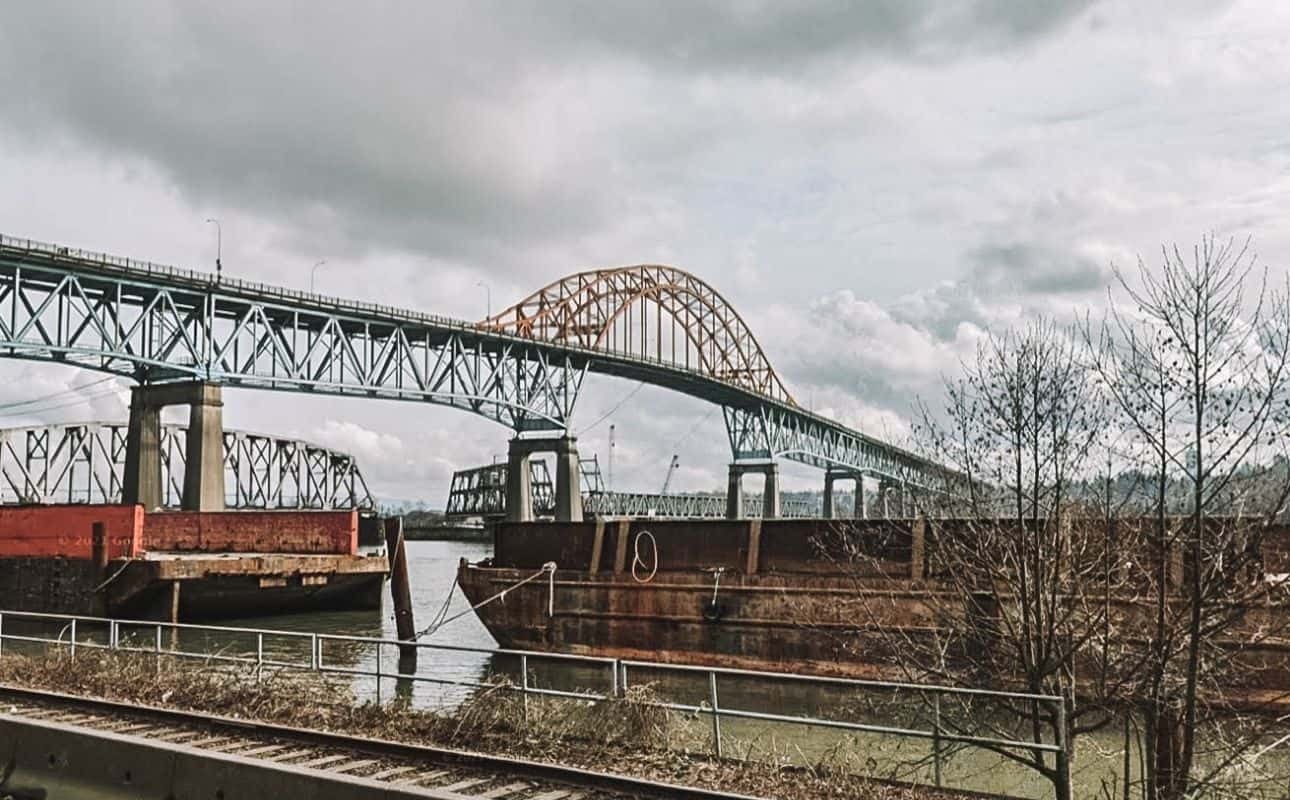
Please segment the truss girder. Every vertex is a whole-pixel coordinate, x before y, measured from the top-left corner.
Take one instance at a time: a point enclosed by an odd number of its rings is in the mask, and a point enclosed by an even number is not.
[[[508,465],[504,462],[455,472],[450,485],[449,498],[445,511],[446,516],[464,516],[501,517],[505,512]],[[555,494],[547,463],[539,458],[529,462],[534,518],[553,516],[555,506]]]
[[[585,368],[549,347],[516,339],[481,337],[474,325],[371,306],[334,301],[246,282],[215,280],[213,276],[0,237],[0,355],[54,361],[147,380],[191,378],[239,386],[421,401],[448,405],[477,413],[518,430],[564,429],[573,409]]]
[[[142,381],[189,378],[247,387],[428,402],[468,410],[520,431],[567,429],[586,371],[615,375],[673,389],[725,407],[733,457],[782,457],[821,467],[834,466],[927,483],[941,473],[938,465],[799,408],[742,318],[709,284],[687,273],[666,266],[637,266],[580,273],[557,281],[503,312],[476,323],[316,295],[52,245],[0,236],[0,356],[54,361],[127,376]]]
[[[122,497],[127,425],[114,423],[83,423],[0,429],[0,504],[119,503]],[[226,430],[223,436],[227,507],[241,509],[314,509],[373,508],[375,504],[358,465],[351,456],[297,440]],[[160,441],[164,503],[167,508],[179,508],[183,489],[187,428],[181,425],[162,425]]]
[[[758,461],[785,458],[823,469],[838,468],[928,489],[938,489],[947,473],[916,456],[814,415],[788,412],[773,405],[752,409],[723,407],[731,449],[736,460]]]

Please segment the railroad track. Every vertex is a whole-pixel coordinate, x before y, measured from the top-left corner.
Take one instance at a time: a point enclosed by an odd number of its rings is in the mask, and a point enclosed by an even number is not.
[[[130,704],[0,684],[0,716],[41,725],[72,728],[118,740],[136,740],[141,746],[208,753],[213,758],[261,763],[276,770],[338,781],[353,786],[375,783],[388,788],[390,797],[425,797],[440,800],[757,800],[746,796],[517,759],[406,743],[370,739],[202,713]],[[6,796],[4,768],[0,762],[0,799]],[[126,771],[116,779],[128,785],[132,776]],[[48,764],[55,767],[56,756],[50,753]]]

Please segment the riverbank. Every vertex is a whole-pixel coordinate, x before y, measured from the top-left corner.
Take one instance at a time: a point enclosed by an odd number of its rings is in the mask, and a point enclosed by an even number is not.
[[[266,670],[258,681],[253,673],[166,657],[81,650],[73,658],[65,654],[27,656],[6,653],[0,660],[0,683],[145,705],[171,707],[375,738],[464,749],[765,797],[810,800],[863,797],[881,800],[919,800],[970,796],[916,787],[893,786],[855,778],[845,753],[837,752],[806,768],[788,766],[790,753],[776,751],[773,743],[750,743],[730,748],[739,758],[714,759],[703,754],[702,728],[684,717],[653,706],[649,686],[635,687],[623,698],[597,703],[559,698],[530,698],[527,705],[502,685],[480,691],[452,711],[417,710],[398,700],[382,706],[358,700],[344,682],[314,675]]]

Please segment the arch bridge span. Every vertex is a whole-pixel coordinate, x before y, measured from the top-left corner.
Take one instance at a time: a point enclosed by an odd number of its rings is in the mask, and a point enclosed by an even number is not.
[[[0,356],[48,361],[131,377],[141,383],[195,379],[240,387],[426,402],[463,409],[502,423],[518,433],[568,433],[580,388],[588,371],[632,379],[685,393],[722,406],[733,461],[746,464],[784,458],[848,475],[869,475],[886,481],[932,486],[947,474],[931,461],[799,407],[744,321],[711,285],[677,268],[645,265],[583,272],[559,280],[484,321],[472,322],[313,294],[0,235]]]

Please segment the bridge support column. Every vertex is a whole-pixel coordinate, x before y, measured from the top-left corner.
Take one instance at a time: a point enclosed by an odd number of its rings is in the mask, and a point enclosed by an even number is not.
[[[182,506],[185,510],[208,511],[224,510],[225,504],[225,482],[221,387],[217,384],[206,383],[197,385],[190,406],[190,419],[187,434],[185,465],[185,478]]]
[[[745,472],[740,465],[731,464],[729,470],[726,512],[726,519],[740,519],[743,515],[743,498],[742,479]]]
[[[522,446],[524,440],[516,439],[511,441],[508,454],[506,481],[506,494],[505,519],[509,522],[529,522],[533,520],[533,504],[532,485],[529,464],[532,451]]]
[[[835,486],[836,481],[853,481],[855,486],[855,499],[853,516],[858,519],[866,518],[866,507],[864,495],[863,474],[845,469],[827,469],[825,475],[824,500],[823,517],[828,518],[838,518],[838,514],[836,505]]]
[[[148,510],[160,507],[164,502],[162,477],[160,405],[149,404],[145,386],[132,387],[126,446],[126,453],[123,480],[123,501],[128,504],[139,504]]]
[[[908,512],[906,508],[906,493],[903,483],[886,479],[879,481],[879,500],[884,518],[903,518],[907,516]]]
[[[855,477],[855,499],[853,513],[854,518],[859,519],[868,519],[871,512],[865,487],[863,474],[857,473]]]
[[[526,522],[533,520],[533,497],[529,460],[534,453],[554,452],[556,456],[555,519],[562,522],[579,522],[583,520],[580,463],[575,437],[566,436],[557,438],[530,439],[516,438],[511,440],[509,448],[506,487],[506,521]]]
[[[563,437],[556,442],[556,498],[555,517],[558,522],[579,522],[583,520],[582,498],[580,488],[580,461],[575,437]]]
[[[726,518],[731,519],[739,519],[743,517],[743,499],[742,478],[749,473],[762,473],[765,478],[763,494],[762,518],[778,518],[781,514],[781,509],[777,463],[771,462],[745,463],[735,462],[730,464],[727,498],[727,509]]]
[[[781,517],[781,508],[779,486],[778,465],[772,462],[764,470],[765,476],[762,517],[764,519],[774,519]]]
[[[127,434],[123,494],[123,502],[142,504],[147,510],[161,507],[165,501],[161,467],[161,408],[173,405],[189,405],[191,410],[185,452],[185,480],[181,504],[184,509],[206,511],[223,510],[225,506],[224,487],[222,408],[221,388],[218,384],[194,381],[140,385],[132,388],[130,418]]]

